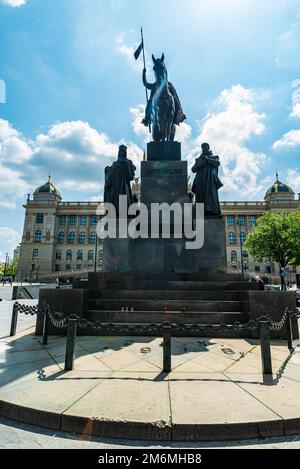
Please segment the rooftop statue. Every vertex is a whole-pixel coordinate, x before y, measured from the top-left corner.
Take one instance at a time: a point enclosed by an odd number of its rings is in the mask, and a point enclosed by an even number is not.
[[[127,203],[129,207],[134,201],[130,182],[134,179],[136,168],[131,160],[127,158],[127,148],[124,144],[119,147],[118,160],[111,165],[105,168],[104,202],[112,203],[118,212],[119,204],[119,195],[127,195]]]
[[[142,122],[146,126],[153,126],[152,135],[154,141],[173,141],[175,136],[176,129],[176,125],[180,125],[186,118],[184,114],[176,91],[173,85],[168,80],[168,74],[166,66],[164,62],[164,53],[161,57],[156,59],[152,54],[152,58],[154,65],[153,69],[156,81],[153,83],[149,83],[146,78],[146,69],[143,70],[143,85],[152,92],[147,103],[145,117]]]
[[[219,157],[213,154],[208,143],[204,143],[201,145],[202,149],[202,154],[197,158],[191,172],[196,173],[192,188],[192,192],[195,194],[197,203],[203,203],[205,215],[217,216],[221,215],[218,193],[218,191],[223,185],[218,176],[218,169],[220,165]]]

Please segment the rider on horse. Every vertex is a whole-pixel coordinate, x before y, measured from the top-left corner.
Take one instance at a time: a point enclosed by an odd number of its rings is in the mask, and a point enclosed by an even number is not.
[[[156,69],[156,63],[160,61],[160,65],[163,65],[165,70],[165,78],[167,81],[167,73],[166,69],[164,65],[164,55],[163,53],[161,59],[155,59],[153,55],[152,57],[154,64],[154,70],[156,78],[156,82],[152,83],[149,83],[146,78],[146,69],[143,70],[143,84],[147,89],[151,90],[151,94],[146,107],[145,117],[141,122],[147,127],[154,122],[154,102],[155,96],[161,84],[164,77],[158,75]],[[183,112],[181,104],[179,98],[175,89],[171,82],[167,82],[168,91],[174,99],[175,105],[174,124],[179,125],[187,118]]]

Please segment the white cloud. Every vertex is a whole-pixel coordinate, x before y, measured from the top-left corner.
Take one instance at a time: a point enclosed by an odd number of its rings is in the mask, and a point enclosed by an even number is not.
[[[91,127],[87,122],[75,121],[57,123],[50,127],[49,131],[38,135],[34,140],[28,141],[6,121],[2,120],[0,124],[0,155],[1,173],[0,188],[1,192],[0,205],[10,208],[14,208],[18,199],[23,198],[28,191],[33,192],[36,187],[45,181],[50,171],[54,182],[60,190],[69,190],[86,193],[101,199],[103,187],[104,171],[105,166],[112,164],[117,156],[119,144],[124,143],[128,146],[128,157],[132,159],[137,166],[142,157],[142,150],[135,144],[125,141],[113,142],[104,134]],[[19,171],[20,163],[24,163],[22,167],[22,176]]]
[[[24,199],[25,195],[28,191],[30,187],[29,183],[25,181],[20,173],[4,166],[0,166],[0,172],[1,176],[0,181],[0,206],[7,208],[14,209],[18,200],[20,199]]]
[[[126,42],[126,33],[122,33],[116,38],[115,43],[115,48],[116,52],[125,57],[133,69],[137,71],[141,71],[141,67],[140,62],[135,60],[134,55],[134,53],[139,45],[140,44],[136,43],[131,46],[129,46]]]
[[[289,169],[288,172],[287,181],[288,183],[293,189],[296,193],[300,193],[300,172],[298,169],[294,170],[295,169]]]
[[[8,121],[0,119],[0,163],[9,162],[15,164],[22,164],[26,161],[30,159],[32,155],[32,149],[29,142],[26,141],[19,132],[12,127]]]
[[[292,130],[284,134],[282,138],[278,140],[273,143],[273,148],[274,150],[278,150],[296,147],[296,146],[300,145],[300,130]]]
[[[15,249],[20,242],[21,240],[21,234],[14,230],[14,229],[7,227],[0,227],[0,237],[2,244],[5,248],[6,252],[0,251],[0,261],[5,261],[6,253],[7,251],[11,258],[14,249]]]
[[[26,1],[27,0],[0,0],[0,5],[8,6],[13,7],[21,7],[19,6],[25,5]]]
[[[299,19],[291,25],[290,29],[279,36],[277,47],[277,53],[276,62],[278,67],[284,69],[298,69],[298,65],[300,53],[300,21]]]
[[[300,118],[300,79],[297,79],[293,81],[292,86],[293,90],[292,97],[292,111],[290,115],[292,117]]]
[[[258,178],[261,172],[262,165],[266,160],[266,155],[262,153],[257,153],[253,152],[246,146],[246,142],[255,136],[262,134],[265,130],[265,114],[258,113],[255,109],[256,102],[261,96],[250,89],[245,88],[240,85],[236,85],[228,89],[223,90],[215,101],[214,106],[218,107],[218,112],[210,113],[206,116],[202,124],[201,132],[195,141],[195,147],[189,155],[189,161],[193,160],[201,151],[201,143],[208,142],[214,152],[220,154],[222,175],[222,181],[226,192],[234,193],[239,197],[257,197],[257,194],[264,189],[262,185],[258,184]]]

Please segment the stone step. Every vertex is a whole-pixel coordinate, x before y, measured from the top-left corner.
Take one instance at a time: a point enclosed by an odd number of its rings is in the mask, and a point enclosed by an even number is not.
[[[119,290],[107,289],[105,290],[89,290],[88,295],[88,299],[110,299],[108,298],[116,299],[137,300],[141,299],[146,300],[187,300],[185,301],[193,300],[218,301],[216,300],[231,301],[248,301],[248,293],[245,291],[240,291],[206,290],[192,290],[187,292],[186,290]]]
[[[165,306],[168,311],[221,311],[219,312],[228,311],[247,311],[249,306],[247,302],[233,301],[210,301],[188,300],[168,300],[164,301],[160,300],[113,299],[96,299],[88,301],[89,309],[106,310],[112,310],[121,311],[123,306],[124,308],[128,307],[129,311],[132,308],[137,311],[164,311]]]
[[[218,281],[182,281],[164,280],[158,281],[137,279],[133,281],[124,278],[124,281],[109,281],[99,280],[95,283],[89,282],[88,288],[92,290],[182,290],[186,291],[195,290],[202,290],[206,291],[210,290],[235,291],[240,291],[257,290],[257,287],[255,283],[243,282],[235,282],[231,281],[227,282]]]
[[[159,311],[154,311],[146,310],[142,311],[126,312],[106,310],[89,310],[87,313],[86,318],[91,321],[111,322],[128,324],[137,323],[159,323],[166,321],[178,323],[195,324],[231,324],[237,321],[244,322],[247,320],[247,314],[242,312],[223,312],[213,311],[209,312],[189,311],[188,312],[174,311],[166,313]]]
[[[177,273],[173,272],[159,273],[131,273],[109,272],[91,272],[87,275],[90,282],[94,282],[95,280],[112,281],[122,281],[126,280],[131,281],[137,280],[158,281],[204,281],[208,279],[207,275],[204,271],[200,273]],[[221,273],[215,273],[213,281],[243,281],[243,278],[241,274],[231,274],[225,273],[219,272]]]

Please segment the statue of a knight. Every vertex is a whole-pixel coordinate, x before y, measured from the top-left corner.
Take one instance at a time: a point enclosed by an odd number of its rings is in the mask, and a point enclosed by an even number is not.
[[[155,122],[155,102],[159,100],[159,89],[161,88],[163,77],[160,72],[161,69],[157,66],[158,63],[164,67],[165,77],[167,77],[167,72],[166,68],[164,64],[164,54],[162,54],[161,59],[156,59],[152,54],[152,58],[154,65],[153,71],[154,70],[156,81],[153,83],[149,83],[146,78],[146,68],[143,69],[143,83],[145,87],[151,91],[150,97],[147,104],[146,109],[145,116],[142,122],[146,127]],[[186,119],[186,117],[183,111],[179,98],[175,89],[171,82],[167,81],[167,86],[169,94],[174,98],[175,105],[174,124],[179,125]]]

